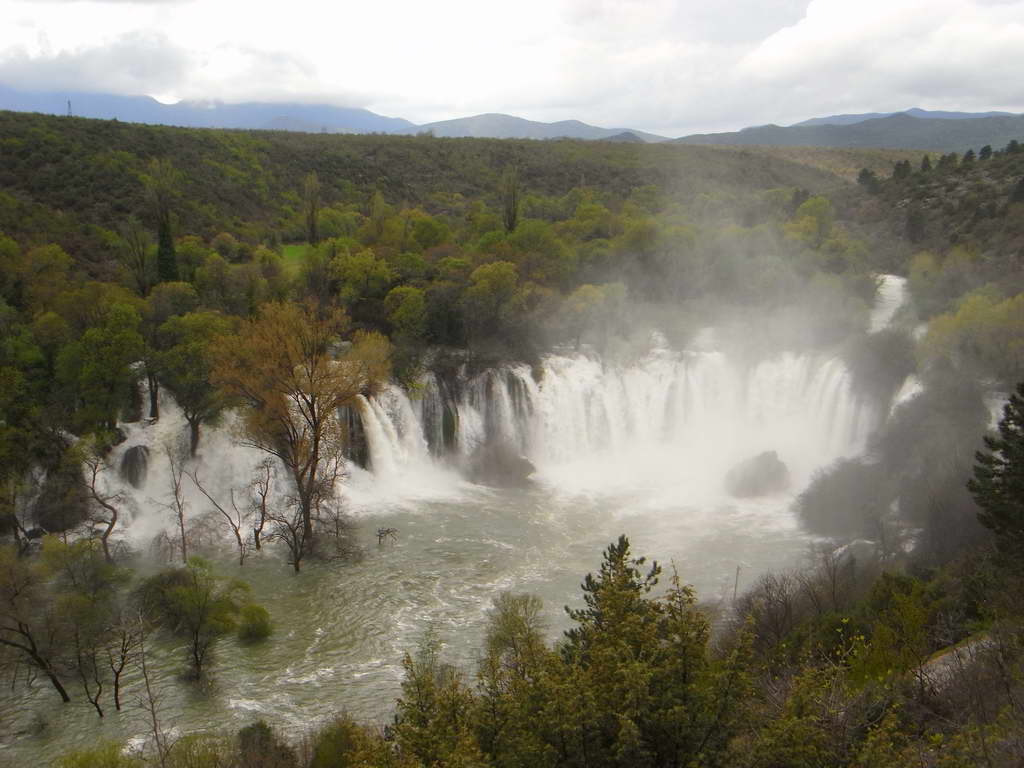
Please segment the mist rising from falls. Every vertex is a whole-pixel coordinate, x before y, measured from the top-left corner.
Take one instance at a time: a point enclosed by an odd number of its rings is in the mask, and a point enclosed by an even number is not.
[[[447,402],[437,384],[424,386],[418,408],[401,406],[406,394],[394,387],[386,393],[388,407],[367,403],[361,410],[369,420],[366,430],[373,469],[394,474],[398,465],[410,468],[418,462],[437,462],[424,447],[412,452],[409,446],[430,440],[436,457],[444,443],[444,429],[436,423],[439,414],[454,413],[454,426],[448,442],[454,460],[472,456],[484,444],[502,444],[527,457],[537,469],[537,478],[557,490],[573,493],[632,493],[674,488],[692,504],[722,497],[723,476],[736,463],[765,450],[774,450],[789,467],[797,485],[804,484],[814,469],[861,450],[876,415],[851,392],[848,372],[838,358],[786,354],[746,367],[732,363],[721,352],[674,352],[658,349],[630,366],[606,365],[598,357],[550,355],[543,360],[536,379],[528,366],[512,365],[486,371],[458,383],[459,397]],[[389,414],[405,420],[391,427],[386,424]],[[408,416],[417,414],[419,430],[413,430]]]
[[[353,513],[369,515],[393,505],[412,510],[423,500],[455,500],[490,492],[470,482],[472,464],[493,445],[527,458],[536,470],[533,479],[554,495],[611,497],[625,503],[675,509],[737,503],[724,492],[724,477],[734,465],[762,452],[773,450],[786,465],[793,482],[786,497],[801,491],[815,470],[862,451],[869,435],[885,416],[852,392],[850,376],[840,358],[816,353],[782,353],[748,364],[715,349],[711,332],[692,350],[674,351],[661,344],[630,364],[614,364],[593,353],[550,354],[535,368],[513,363],[469,375],[425,374],[412,393],[392,384],[373,397],[359,397],[349,414],[350,434],[364,443],[353,454],[339,489]],[[149,470],[138,489],[120,481],[133,515],[146,530],[165,527],[170,514],[157,509],[168,499],[169,475],[163,444],[184,441],[188,428],[172,399],[163,392],[160,421],[125,425],[128,440],[110,457],[114,467],[132,446],[149,446]],[[221,427],[204,427],[197,461],[191,462],[222,500],[247,484],[264,453],[240,445],[229,414]],[[871,325],[889,322],[902,300],[903,280],[886,276]],[[210,508],[192,487],[187,490],[193,515]],[[278,484],[282,497],[287,491],[287,479],[282,472]],[[778,498],[773,508],[786,508],[786,498]]]
[[[658,343],[645,357],[627,365],[612,364],[593,354],[551,354],[544,358],[536,371],[525,365],[507,365],[447,381],[427,373],[411,403],[400,388],[389,388],[379,408],[362,408],[375,423],[366,428],[371,464],[395,473],[395,456],[401,456],[397,475],[439,464],[465,469],[486,445],[502,445],[527,457],[537,469],[535,478],[559,493],[658,497],[674,506],[723,502],[723,477],[735,464],[764,451],[775,451],[791,472],[793,493],[799,493],[814,472],[841,457],[861,453],[869,435],[886,415],[853,393],[850,375],[840,357],[811,353],[782,353],[748,365],[714,349],[708,334],[698,350],[675,352]],[[905,280],[889,275],[881,277],[879,295],[869,322],[873,332],[889,325],[904,299]],[[400,418],[392,430],[386,427],[387,418]]]

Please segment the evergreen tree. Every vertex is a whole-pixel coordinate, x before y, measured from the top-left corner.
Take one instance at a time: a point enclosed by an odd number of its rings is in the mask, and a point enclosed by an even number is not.
[[[181,175],[174,167],[170,160],[153,158],[149,165],[149,172],[143,178],[157,224],[157,238],[158,242],[157,261],[158,278],[160,282],[178,280],[178,272],[172,226],[172,207],[178,192]]]
[[[866,168],[862,168],[857,179],[858,183],[871,193],[876,193],[879,188],[879,182],[875,172]]]
[[[515,165],[508,165],[503,173],[501,190],[502,200],[502,215],[505,231],[511,233],[516,229],[519,219],[521,200],[521,188],[518,169]]]
[[[994,533],[999,551],[1019,567],[1024,565],[1024,383],[1020,383],[1004,408],[1003,416],[998,426],[998,436],[988,436],[984,438],[988,452],[977,452],[973,476],[967,486],[981,510],[978,514],[979,522]]]

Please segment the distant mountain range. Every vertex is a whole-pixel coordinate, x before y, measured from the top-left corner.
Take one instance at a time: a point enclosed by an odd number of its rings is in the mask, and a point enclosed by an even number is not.
[[[96,93],[52,93],[19,91],[0,84],[0,109],[62,115],[70,111],[74,116],[189,127],[278,130],[305,132],[413,134],[427,132],[440,137],[476,137],[530,139],[575,138],[580,139],[621,139],[625,132],[645,141],[664,141],[665,137],[622,128],[610,129],[596,127],[576,120],[545,123],[502,114],[488,114],[418,125],[401,118],[385,117],[365,109],[290,103],[238,103],[184,101],[173,104],[164,104],[148,96],[124,96]]]
[[[262,103],[256,102],[233,104],[214,102],[183,101],[172,105],[162,103],[148,96],[124,96],[96,93],[52,93],[19,91],[0,85],[0,108],[16,111],[26,111],[63,115],[70,111],[74,116],[189,127],[292,130],[308,132],[383,133],[402,132],[415,126],[405,119],[380,116],[365,109],[317,105]]]
[[[666,142],[665,137],[626,128],[601,128],[575,120],[545,123],[503,114],[491,113],[418,125],[404,119],[382,116],[365,109],[312,104],[247,102],[236,104],[194,101],[164,104],[148,96],[125,96],[97,93],[26,92],[0,85],[0,109],[58,114],[70,112],[75,116],[190,127],[249,129],[339,133],[432,134],[439,137],[472,137],[529,139],[573,138],[577,139],[640,142]],[[820,147],[917,149],[939,151],[961,151],[989,144],[998,149],[1012,139],[1024,140],[1024,116],[1003,112],[975,113],[913,109],[897,113],[844,114],[809,119],[791,126],[764,125],[733,132],[691,135],[672,140],[676,143],[721,145],[816,146]]]
[[[737,132],[692,135],[672,140],[676,143],[711,145],[734,145],[807,146],[845,148],[865,148],[916,149],[946,152],[962,152],[970,148],[977,149],[987,144],[1000,149],[1013,139],[1024,140],[1024,115],[973,116],[967,113],[937,113],[944,116],[917,117],[906,112],[879,117],[844,115],[818,119],[787,127],[769,125],[747,128]]]
[[[976,113],[951,111],[933,111],[916,108],[913,108],[899,112],[850,114],[836,115],[809,119],[795,124],[795,126],[837,125],[850,125],[899,114],[907,115],[918,118],[955,119],[968,119],[986,117],[1005,117],[1014,116],[1013,113],[994,111]]]
[[[625,128],[608,129],[596,127],[576,120],[569,120],[550,123],[538,122],[503,114],[491,113],[425,124],[404,132],[429,132],[438,137],[469,137],[539,139],[572,138],[590,140],[623,140],[624,134],[631,134],[637,140],[653,142],[666,141],[665,137]]]

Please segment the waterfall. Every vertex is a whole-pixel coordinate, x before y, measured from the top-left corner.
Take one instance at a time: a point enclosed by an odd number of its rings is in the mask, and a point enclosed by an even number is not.
[[[896,313],[904,302],[906,289],[906,279],[895,275],[881,275],[879,278],[880,282],[877,299],[871,313],[870,328],[871,332],[876,332],[888,326],[892,321]]]
[[[477,372],[427,373],[410,392],[392,383],[373,396],[360,396],[343,415],[352,438],[346,475],[338,489],[357,508],[395,502],[456,497],[470,486],[463,480],[483,457],[495,455],[535,470],[534,478],[556,491],[600,494],[627,489],[640,494],[667,488],[678,504],[717,503],[722,497],[722,479],[734,465],[762,452],[774,452],[787,466],[796,492],[820,468],[840,457],[860,454],[870,433],[886,416],[854,395],[849,374],[840,358],[816,353],[780,353],[749,365],[733,359],[716,347],[714,329],[704,329],[690,350],[674,351],[658,335],[646,356],[627,364],[613,364],[592,353],[548,354],[537,365],[509,364]],[[161,420],[122,425],[128,439],[110,456],[115,467],[124,461],[125,477],[109,479],[124,495],[130,515],[157,529],[166,523],[152,507],[167,495],[168,480],[164,444],[184,440],[188,429],[172,397],[161,391]],[[263,453],[240,445],[229,414],[225,427],[206,427],[195,464],[214,491],[223,496],[246,485]],[[904,280],[883,275],[878,303],[872,314],[873,329],[890,322],[903,300]],[[921,384],[910,378],[895,399],[897,404],[915,396]],[[209,506],[189,488],[189,504],[197,514]],[[288,482],[283,476],[278,484],[284,494]],[[142,458],[148,455],[148,472],[142,471]]]

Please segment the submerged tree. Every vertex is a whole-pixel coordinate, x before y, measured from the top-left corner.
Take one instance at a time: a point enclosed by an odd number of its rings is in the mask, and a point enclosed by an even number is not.
[[[228,395],[241,403],[245,435],[248,443],[280,459],[293,480],[302,526],[302,550],[308,552],[312,544],[314,512],[319,502],[330,495],[341,460],[345,426],[338,409],[353,403],[358,396],[374,394],[386,381],[390,372],[390,343],[378,333],[357,332],[351,344],[335,356],[340,337],[348,325],[348,317],[341,311],[321,311],[311,305],[266,304],[258,317],[244,325],[238,336],[224,337],[217,346],[213,379]]]
[[[144,604],[169,629],[186,640],[191,672],[196,679],[201,678],[211,650],[218,640],[236,629],[240,612],[249,590],[247,583],[235,580],[224,583],[215,577],[210,562],[198,557],[191,557],[185,566],[158,574],[147,580],[142,588]]]
[[[102,477],[111,470],[105,455],[108,446],[99,445],[95,438],[87,438],[80,443],[71,454],[76,461],[80,460],[82,465],[82,483],[91,507],[91,521],[103,527],[99,532],[99,539],[105,559],[109,563],[113,562],[109,539],[119,520],[119,507],[125,501],[119,492],[110,493],[106,490]]]

